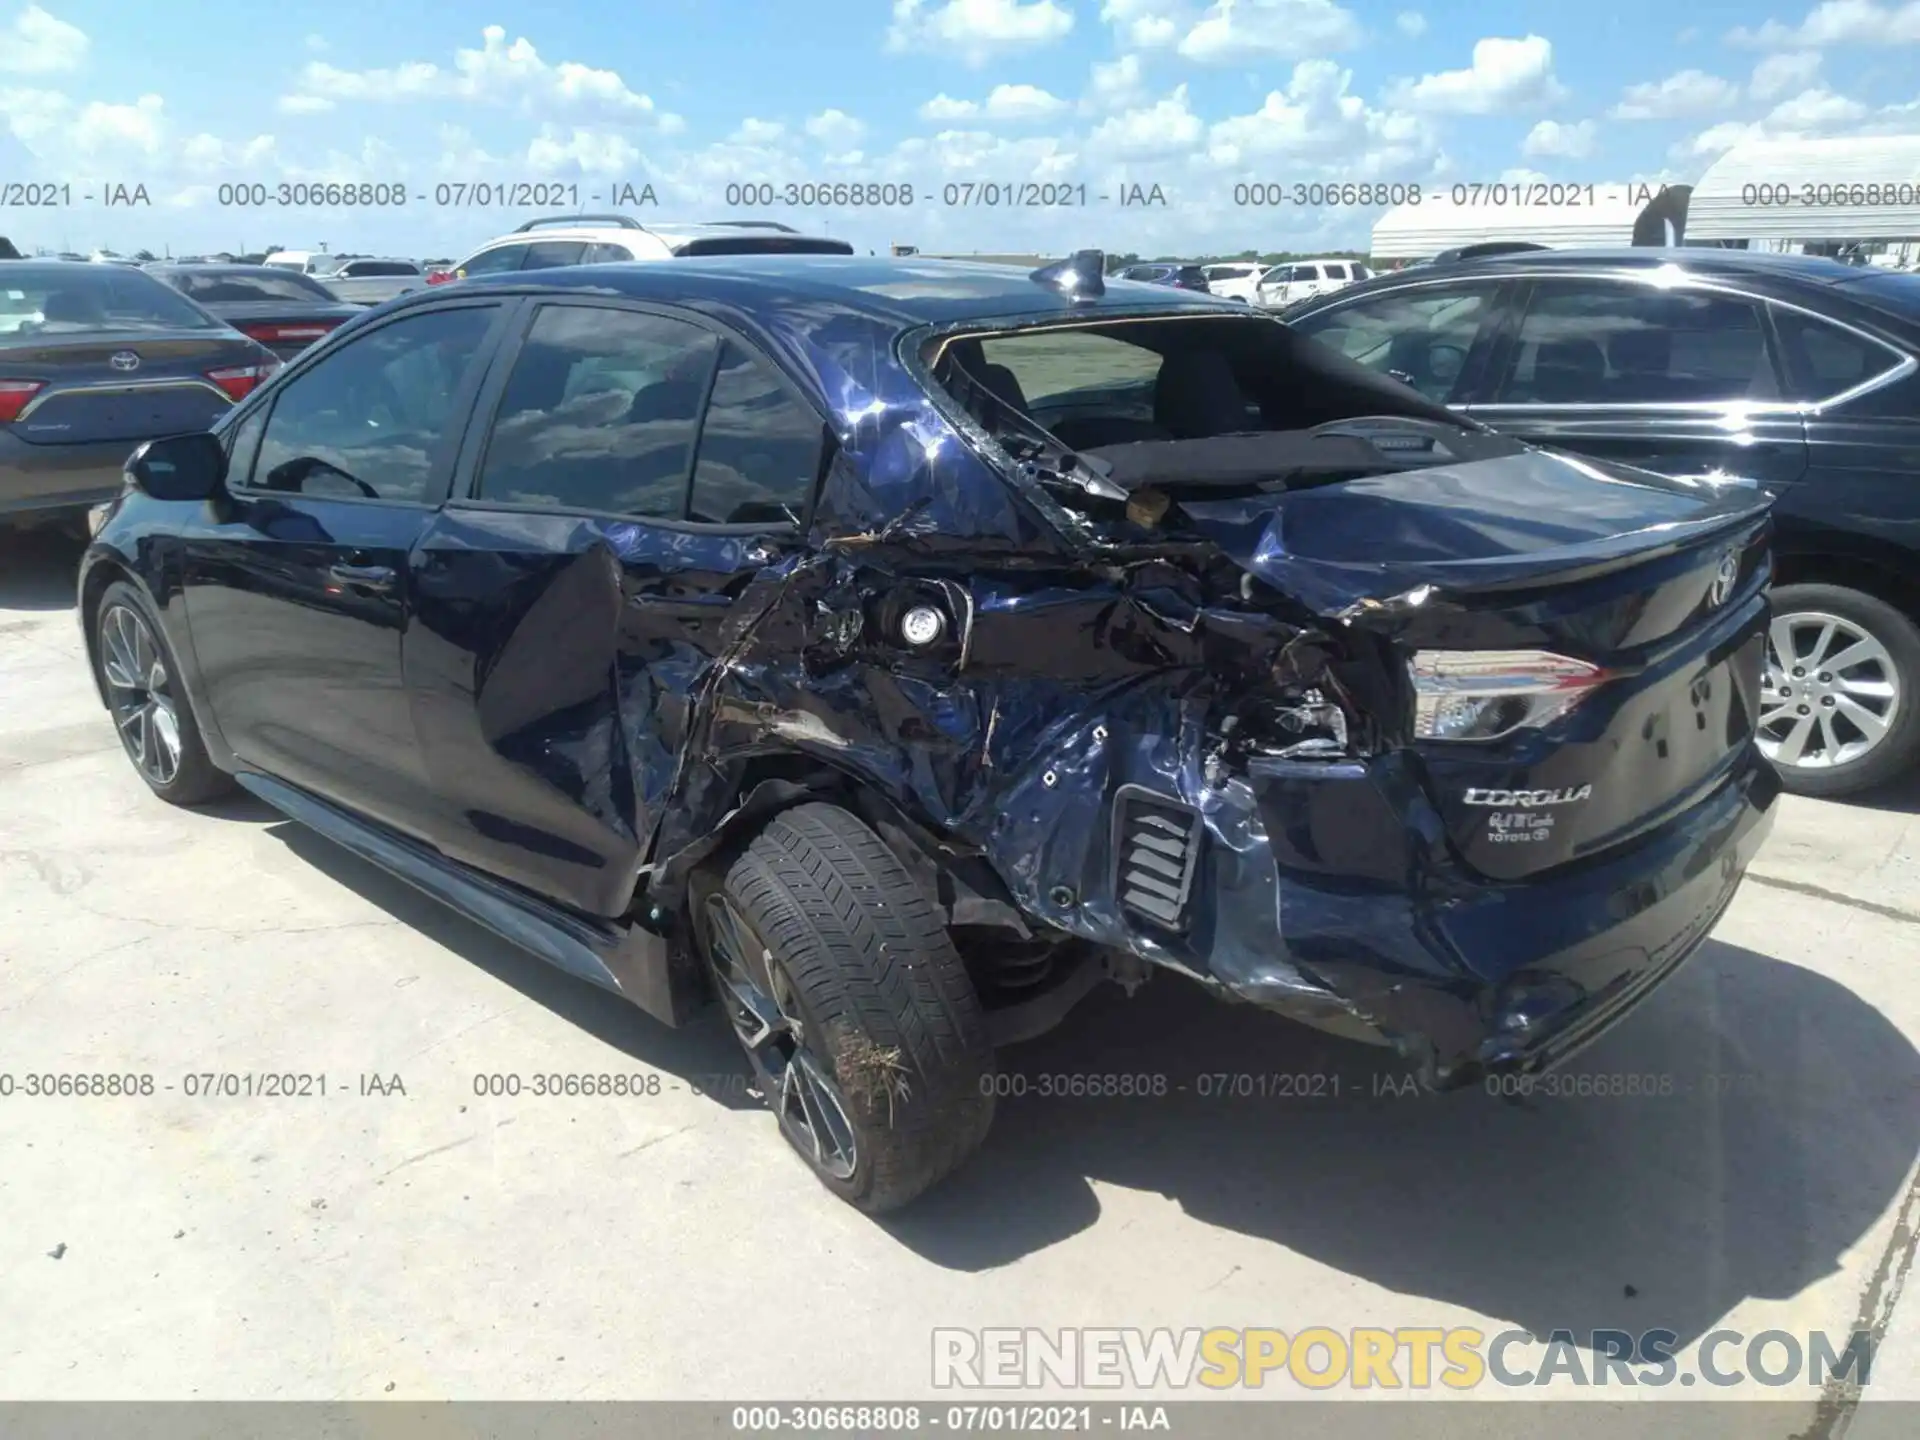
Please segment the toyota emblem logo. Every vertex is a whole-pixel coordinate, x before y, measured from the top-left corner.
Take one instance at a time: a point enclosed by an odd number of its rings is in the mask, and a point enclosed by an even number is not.
[[[1739,562],[1737,554],[1730,551],[1720,560],[1708,593],[1708,606],[1716,608],[1725,604],[1732,595],[1738,578]]]
[[[109,363],[112,369],[122,372],[128,372],[138,369],[141,363],[140,358],[135,352],[128,350],[114,353],[109,359]]]

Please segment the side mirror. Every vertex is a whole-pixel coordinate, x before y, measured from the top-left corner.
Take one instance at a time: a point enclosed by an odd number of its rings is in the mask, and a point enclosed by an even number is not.
[[[227,467],[225,447],[217,437],[205,431],[147,441],[134,451],[125,464],[124,475],[135,488],[155,499],[170,501],[196,501],[212,499],[223,491]]]

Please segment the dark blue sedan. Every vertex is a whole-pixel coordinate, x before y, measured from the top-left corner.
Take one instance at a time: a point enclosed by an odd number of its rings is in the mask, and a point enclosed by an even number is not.
[[[1554,1065],[1620,1017],[1693,952],[1730,900],[1769,825],[1778,784],[1753,744],[1767,615],[1767,497],[1553,455],[1498,435],[1242,305],[1104,277],[1092,252],[1036,271],[909,259],[730,257],[501,275],[402,298],[345,324],[207,431],[146,445],[82,563],[79,607],[100,692],[142,777],[162,799],[192,805],[237,784],[555,963],[677,1025],[708,1000],[723,1006],[786,1136],[829,1188],[870,1212],[902,1205],[965,1160],[991,1122],[996,1046],[1042,1031],[1097,982],[1171,973],[1305,1022],[1395,1047],[1434,1088]]]

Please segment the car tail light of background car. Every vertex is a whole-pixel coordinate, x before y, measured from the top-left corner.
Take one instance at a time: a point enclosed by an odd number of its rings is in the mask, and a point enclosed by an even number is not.
[[[242,333],[262,344],[270,345],[316,341],[323,338],[340,323],[337,319],[286,324],[261,323],[241,325]]]
[[[245,398],[251,391],[268,378],[280,367],[277,363],[230,367],[206,372],[206,376],[218,386],[236,403]]]
[[[1408,666],[1415,693],[1414,737],[1425,740],[1495,740],[1523,727],[1541,727],[1569,711],[1609,677],[1602,668],[1578,659],[1538,651],[1425,651],[1414,654]]]
[[[457,277],[453,270],[436,268],[427,270],[425,277],[425,283],[430,286],[448,283]]]
[[[0,424],[11,423],[17,419],[27,404],[44,386],[44,382],[20,380],[0,380]]]

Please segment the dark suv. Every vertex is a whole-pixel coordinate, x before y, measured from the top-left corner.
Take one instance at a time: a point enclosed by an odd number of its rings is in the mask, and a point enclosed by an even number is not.
[[[1381,277],[1290,310],[1287,324],[1475,419],[1524,439],[1715,486],[1756,486],[1775,493],[1775,597],[1760,744],[1796,792],[1838,796],[1884,782],[1920,757],[1920,358],[1920,277],[1822,260],[1714,249],[1513,252]]]

